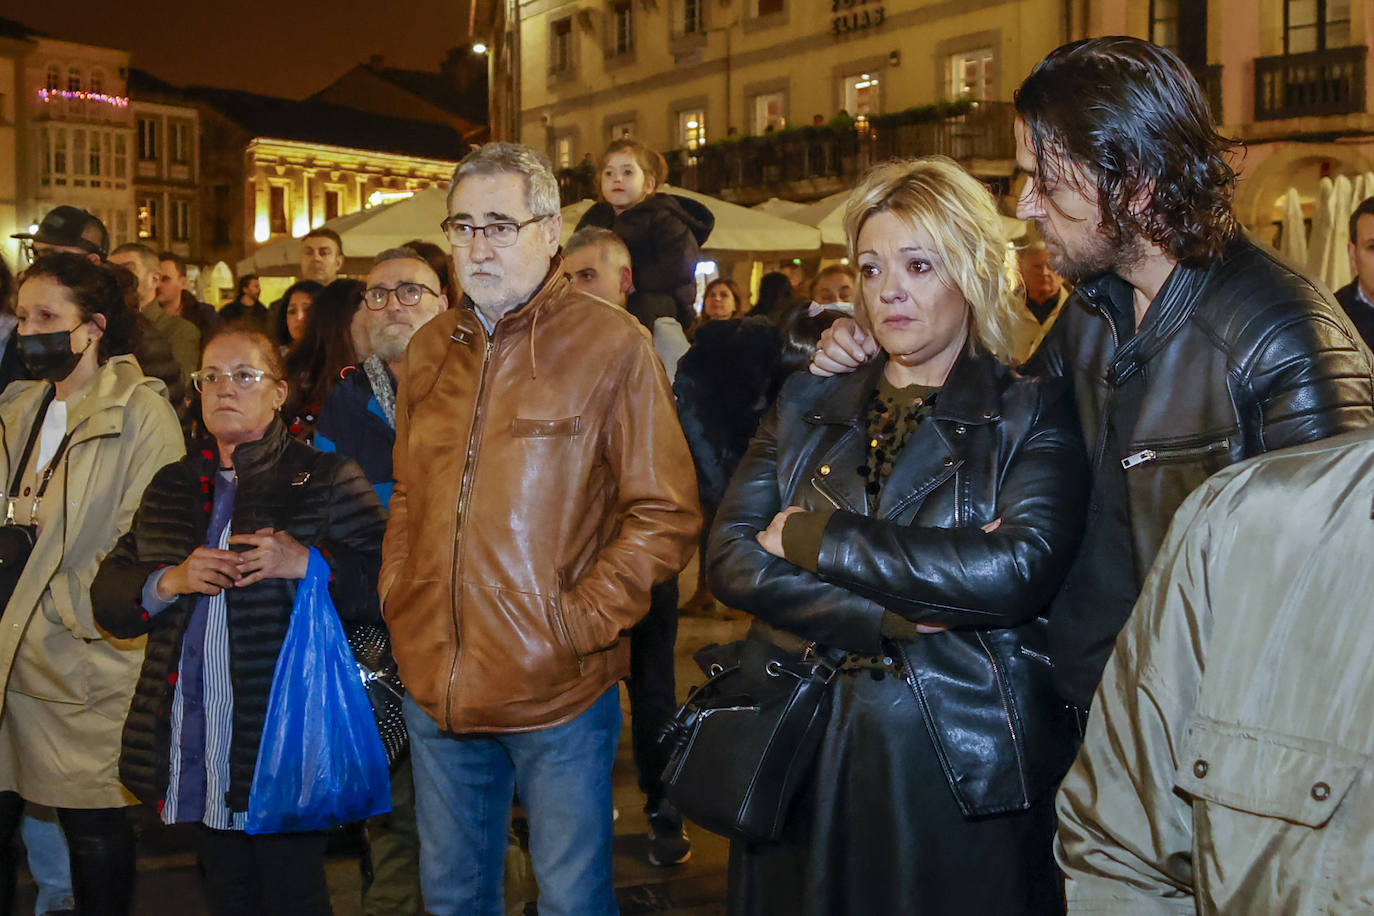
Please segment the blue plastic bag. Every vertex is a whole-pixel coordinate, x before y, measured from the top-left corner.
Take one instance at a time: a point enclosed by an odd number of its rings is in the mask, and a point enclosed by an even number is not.
[[[289,626],[276,664],[260,747],[250,792],[246,831],[249,835],[320,830],[390,811],[390,785],[386,754],[365,689],[328,591],[329,566],[318,551],[310,548],[307,575],[299,584]]]

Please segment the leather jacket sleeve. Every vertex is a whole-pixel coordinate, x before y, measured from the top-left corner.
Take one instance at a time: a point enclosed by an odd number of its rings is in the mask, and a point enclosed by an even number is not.
[[[648,611],[650,587],[677,575],[685,566],[697,541],[702,522],[691,456],[677,418],[675,406],[663,367],[648,343],[633,348],[611,409],[606,455],[618,490],[617,535],[602,547],[589,568],[561,595],[565,620],[574,649],[582,656],[610,646]]]
[[[1258,422],[1241,426],[1258,430],[1258,441],[1245,442],[1247,456],[1321,439],[1374,424],[1373,390],[1369,352],[1330,317],[1307,310],[1289,316],[1269,315],[1265,321],[1251,323],[1263,327],[1263,336],[1243,352],[1254,352],[1254,358],[1243,370]]]
[[[884,609],[880,604],[845,588],[825,582],[819,576],[764,550],[755,538],[782,508],[778,479],[777,437],[780,415],[777,406],[768,413],[735,472],[716,515],[707,550],[708,580],[712,591],[723,603],[747,612],[780,629],[833,648],[864,652],[879,652],[881,645],[880,627]]]
[[[1007,465],[997,495],[995,515],[1001,525],[987,533],[975,524],[953,528],[910,526],[848,512],[837,512],[827,524],[819,557],[819,570],[823,578],[860,594],[913,621],[952,626],[1014,627],[1039,615],[1050,602],[1076,553],[1085,518],[1087,460],[1065,383],[1045,379],[1035,387],[1041,399],[1021,446]]]

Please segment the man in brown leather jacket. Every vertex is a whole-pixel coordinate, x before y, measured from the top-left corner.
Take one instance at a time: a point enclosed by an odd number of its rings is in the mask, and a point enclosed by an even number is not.
[[[499,911],[506,826],[515,787],[527,812],[542,914],[612,914],[610,773],[622,723],[616,684],[628,671],[628,645],[621,635],[646,612],[650,587],[685,566],[700,522],[692,464],[664,372],[647,333],[630,315],[569,285],[557,252],[561,225],[556,181],[543,157],[521,145],[491,142],[463,159],[453,176],[444,225],[466,300],[415,333],[399,370],[393,493],[379,590],[406,688],[406,718],[411,737],[425,907],[433,915]]]

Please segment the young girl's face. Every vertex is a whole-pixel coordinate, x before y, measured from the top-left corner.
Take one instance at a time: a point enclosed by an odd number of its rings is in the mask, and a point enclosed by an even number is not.
[[[642,201],[653,191],[653,182],[646,175],[634,156],[628,151],[620,151],[611,155],[607,160],[601,174],[601,189],[603,197],[618,213]]]

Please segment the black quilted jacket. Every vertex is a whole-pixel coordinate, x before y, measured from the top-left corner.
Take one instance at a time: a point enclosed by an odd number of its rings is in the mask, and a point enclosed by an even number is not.
[[[211,482],[219,460],[212,446],[161,469],[149,485],[129,531],[104,560],[91,588],[95,617],[110,633],[121,638],[149,634],[146,658],[125,725],[120,765],[121,780],[143,803],[158,804],[166,793],[170,755],[170,714],[182,641],[197,596],[188,595],[150,619],[139,605],[146,577],[160,566],[177,564],[204,542],[208,528]],[[376,589],[385,519],[375,492],[355,463],[339,456],[321,453],[291,438],[278,419],[259,441],[238,446],[234,455],[239,479],[230,533],[250,533],[266,526],[287,531],[303,545],[319,547],[331,566],[330,594],[341,618],[352,621],[380,620]],[[275,666],[287,629],[296,589],[294,580],[270,579],[227,593],[231,675],[234,691],[228,806],[235,811],[246,810]]]

